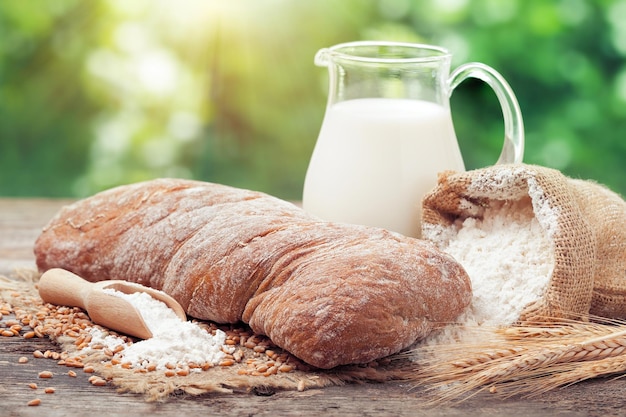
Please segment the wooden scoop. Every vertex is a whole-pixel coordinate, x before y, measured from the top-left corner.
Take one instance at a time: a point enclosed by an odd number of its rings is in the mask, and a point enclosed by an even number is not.
[[[109,280],[92,283],[67,270],[56,268],[43,272],[39,282],[39,293],[43,301],[53,304],[79,307],[85,310],[93,322],[113,330],[129,335],[144,339],[152,338],[152,334],[138,310],[128,301],[113,294],[105,293],[102,289],[110,289],[129,294],[137,292],[144,292],[156,299],[163,302],[174,311],[176,315],[184,321],[187,319],[185,311],[178,302],[164,292],[138,284],[121,280]]]

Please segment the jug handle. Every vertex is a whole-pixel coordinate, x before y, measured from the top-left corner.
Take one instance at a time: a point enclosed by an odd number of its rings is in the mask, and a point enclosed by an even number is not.
[[[487,65],[476,62],[472,62],[461,65],[451,73],[448,82],[450,96],[455,88],[463,81],[468,78],[476,78],[488,84],[494,91],[499,101],[502,110],[504,121],[504,144],[500,155],[497,164],[512,163],[521,163],[523,159],[524,149],[524,130],[523,121],[520,108],[517,100],[511,88],[504,78],[496,71]]]

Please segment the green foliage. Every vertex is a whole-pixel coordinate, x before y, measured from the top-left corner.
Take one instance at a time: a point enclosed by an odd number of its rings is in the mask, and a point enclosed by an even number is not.
[[[553,167],[575,177],[594,179],[625,195],[626,141],[621,140],[626,120],[626,1],[556,0],[318,0],[310,3],[293,0],[97,0],[89,1],[3,0],[0,4],[0,196],[84,196],[115,185],[163,176],[187,177],[265,191],[286,199],[299,199],[308,162],[323,118],[327,91],[327,73],[312,64],[316,50],[342,42],[361,39],[382,39],[439,44],[451,49],[455,65],[470,61],[481,61],[497,69],[508,80],[520,101],[526,128],[526,162]],[[479,81],[465,81],[451,97],[455,127],[468,169],[493,164],[501,150],[503,131],[500,108],[493,92]]]
[[[89,150],[91,132],[86,120],[96,115],[98,109],[88,98],[80,85],[76,67],[87,54],[88,31],[83,41],[76,43],[71,37],[83,30],[83,6],[78,2],[59,3],[42,1],[27,2],[9,1],[0,4],[0,195],[37,195],[54,196],[67,195],[70,184],[86,170],[88,161],[84,156]]]

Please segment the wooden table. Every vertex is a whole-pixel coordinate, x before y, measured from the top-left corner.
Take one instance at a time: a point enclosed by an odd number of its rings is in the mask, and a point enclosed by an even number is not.
[[[34,350],[56,349],[47,339],[28,339],[13,337],[0,337],[0,416],[63,416],[90,415],[99,416],[136,415],[167,416],[192,415],[251,416],[308,415],[331,416],[458,416],[475,415],[515,417],[520,416],[560,415],[567,416],[595,416],[626,415],[626,397],[626,380],[597,380],[585,382],[531,399],[516,398],[503,400],[488,394],[480,395],[460,404],[428,409],[421,408],[423,395],[406,383],[398,382],[379,384],[351,385],[298,392],[278,392],[267,397],[247,393],[176,397],[161,403],[148,403],[140,396],[117,393],[112,386],[96,387],[87,382],[87,375],[81,373],[75,378],[54,378],[47,383],[37,378],[38,372],[58,367],[52,360],[31,360],[25,364],[17,364],[21,355],[31,358]],[[0,199],[0,274],[7,275],[15,268],[24,267],[34,268],[32,246],[42,227],[66,201],[37,199]],[[34,381],[41,386],[53,386],[57,391],[53,394],[44,394],[40,388],[36,393],[27,386]],[[27,402],[36,397],[42,398],[41,406],[28,407]]]

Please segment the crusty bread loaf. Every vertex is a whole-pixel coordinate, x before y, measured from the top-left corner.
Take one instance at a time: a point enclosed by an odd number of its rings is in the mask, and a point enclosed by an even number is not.
[[[471,301],[470,280],[461,265],[429,243],[370,227],[321,222],[292,204],[262,193],[191,180],[161,179],[111,189],[63,208],[47,225],[35,244],[36,263],[41,271],[56,267],[65,268],[89,280],[124,279],[160,289],[177,299],[190,316],[217,322],[247,322],[255,332],[269,336],[273,342],[313,366],[327,369],[341,364],[364,363],[395,353],[428,334],[437,324],[455,319]]]

